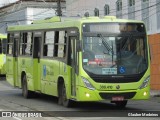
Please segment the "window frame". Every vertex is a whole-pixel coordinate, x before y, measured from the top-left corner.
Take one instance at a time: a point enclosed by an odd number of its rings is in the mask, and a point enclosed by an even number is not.
[[[118,11],[122,11],[122,0],[117,0],[116,5],[116,10]]]
[[[94,10],[94,16],[99,16],[99,10],[100,9],[96,8]]]
[[[19,43],[19,53],[18,51],[19,56],[32,56],[33,54],[33,32],[31,31],[23,31],[25,32],[21,32],[21,35]],[[28,43],[28,33],[29,33],[31,34],[30,39],[31,37],[31,41],[32,42]],[[30,53],[26,53],[26,48],[27,50],[28,45],[30,45]]]
[[[9,34],[8,32],[7,39],[8,37],[7,42],[7,53],[6,54],[10,56],[13,56],[13,47],[14,43],[13,45],[14,41],[14,34],[15,33],[11,32]],[[11,54],[10,51],[10,46],[12,47],[11,50]]]
[[[110,13],[110,8],[108,4],[105,4],[104,9],[104,15],[109,15]]]
[[[42,53],[42,57],[45,58],[51,58],[49,59],[57,58],[66,59],[67,50],[66,52],[67,48],[67,44],[68,34],[68,29],[71,29],[69,28],[65,28],[63,29],[59,29],[45,30],[44,33],[43,47],[41,48],[43,48]],[[50,45],[45,43],[46,37],[46,32],[51,32],[49,31],[54,31],[55,32],[54,35],[54,39],[53,37],[54,42],[53,43],[49,43],[54,46],[53,49],[53,56],[44,56],[44,45]],[[59,45],[64,45],[63,48],[64,46],[63,53],[63,57],[59,57],[58,55]],[[64,43],[59,43],[59,37],[60,33],[59,35],[60,32],[65,32],[64,39]]]

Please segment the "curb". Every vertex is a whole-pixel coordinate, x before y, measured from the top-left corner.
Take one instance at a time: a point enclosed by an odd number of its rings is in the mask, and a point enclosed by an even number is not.
[[[150,93],[151,96],[156,97],[160,97],[160,90],[151,90]]]

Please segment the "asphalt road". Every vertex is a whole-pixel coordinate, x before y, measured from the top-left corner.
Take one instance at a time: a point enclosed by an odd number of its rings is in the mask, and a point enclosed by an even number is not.
[[[96,102],[88,103],[90,102],[84,103],[75,103],[72,108],[66,108],[57,104],[57,98],[50,96],[37,94],[34,98],[30,99],[26,99],[22,97],[21,89],[15,88],[14,88],[8,84],[5,80],[5,78],[0,78],[0,111],[4,112],[5,111],[9,111],[18,112],[22,115],[29,114],[24,112],[28,111],[32,113],[40,111],[42,113],[38,114],[37,112],[37,115],[41,115],[41,114],[48,117],[36,118],[34,118],[34,120],[78,120],[84,119],[82,120],[102,120],[106,119],[117,120],[121,119],[125,120],[131,120],[144,119],[144,117],[140,117],[134,116],[143,113],[147,113],[145,114],[151,113],[158,114],[159,117],[146,117],[145,115],[145,120],[151,120],[149,119],[158,120],[160,119],[160,97],[153,97],[149,100],[145,101],[129,101],[125,109],[121,110],[117,109],[115,105],[108,102]],[[1,117],[0,120],[33,120],[33,117],[31,118],[27,118],[16,116],[11,118],[9,117]],[[126,116],[126,117],[119,117],[121,116]],[[129,116],[128,118],[127,115]]]

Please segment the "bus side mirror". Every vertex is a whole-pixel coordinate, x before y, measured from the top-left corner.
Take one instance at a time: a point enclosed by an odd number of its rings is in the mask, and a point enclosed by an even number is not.
[[[77,52],[80,52],[82,49],[82,41],[81,40],[77,40]]]

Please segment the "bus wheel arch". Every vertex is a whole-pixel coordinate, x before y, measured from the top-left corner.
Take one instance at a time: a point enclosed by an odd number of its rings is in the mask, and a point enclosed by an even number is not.
[[[28,85],[27,80],[26,73],[23,71],[21,75],[21,84],[22,90],[22,94],[24,98],[30,98],[32,96],[32,92],[28,90]]]
[[[70,107],[71,105],[71,100],[68,99],[67,96],[65,83],[63,78],[61,77],[59,77],[58,82],[58,87],[57,85],[58,89],[58,104],[62,105],[66,107]]]
[[[21,87],[22,89],[23,81],[23,77],[27,74],[23,71],[22,70],[21,77]]]

